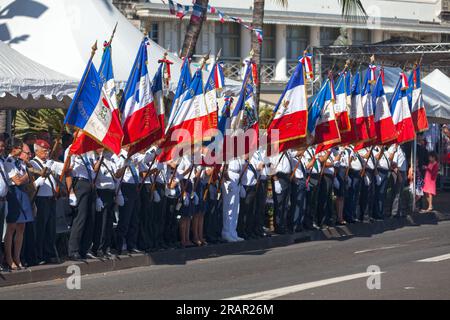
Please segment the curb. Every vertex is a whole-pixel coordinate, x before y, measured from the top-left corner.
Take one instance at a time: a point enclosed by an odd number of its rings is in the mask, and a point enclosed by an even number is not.
[[[177,249],[151,253],[147,255],[135,255],[121,256],[113,260],[89,260],[81,262],[66,262],[59,265],[50,265],[31,267],[25,270],[8,273],[0,273],[0,287],[4,287],[53,280],[64,279],[68,277],[67,268],[72,265],[78,265],[83,275],[103,273],[153,265],[182,265],[193,260],[206,259],[252,251],[258,251],[287,246],[301,242],[331,240],[345,240],[354,237],[369,237],[373,235],[406,227],[425,225],[435,225],[442,221],[450,220],[450,214],[434,213],[432,214],[415,214],[402,218],[392,218],[371,223],[363,223],[336,227],[320,230],[304,232],[287,235],[277,235],[267,238],[234,243],[229,243],[197,248]]]

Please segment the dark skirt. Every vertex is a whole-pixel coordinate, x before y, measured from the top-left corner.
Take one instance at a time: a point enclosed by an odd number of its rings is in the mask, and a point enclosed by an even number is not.
[[[10,190],[7,195],[8,207],[8,213],[6,219],[6,223],[26,223],[34,221],[33,212],[30,200],[28,195],[23,189],[23,187],[17,186],[10,186]]]
[[[180,211],[180,215],[183,217],[192,217],[194,212],[194,205],[193,200],[189,198],[189,205],[185,207],[183,195],[180,195],[182,204]],[[191,191],[192,193],[193,186],[190,180],[183,180],[183,184],[185,185],[185,193],[186,191],[188,197],[190,197]]]
[[[204,193],[207,187],[207,183],[206,183],[202,181],[197,186],[197,190],[195,190],[199,198],[199,200],[198,205],[195,205],[194,208],[194,214],[202,213],[205,214],[207,209],[206,206],[207,201],[204,201]]]

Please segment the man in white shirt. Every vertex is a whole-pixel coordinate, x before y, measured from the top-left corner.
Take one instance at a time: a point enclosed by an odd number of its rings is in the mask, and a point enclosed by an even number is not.
[[[88,258],[96,258],[94,254],[90,251],[93,239],[94,231],[96,204],[96,200],[97,196],[95,190],[94,182],[96,173],[100,163],[95,152],[91,151],[80,155],[71,155],[69,170],[72,176],[65,179],[68,181],[67,185],[69,192],[73,188],[77,203],[77,214],[73,220],[69,239],[68,252],[70,259],[75,261]],[[68,157],[70,148],[67,148],[65,157]]]
[[[255,220],[256,188],[259,177],[258,164],[253,158],[251,162],[248,155],[244,155],[244,158],[238,160],[242,174],[242,178],[240,182],[245,191],[241,195],[240,208],[237,231],[238,231],[238,236],[244,239],[254,239],[257,237],[254,233],[255,225],[254,227]]]
[[[375,189],[374,210],[373,214],[375,219],[384,219],[384,206],[385,202],[390,170],[393,159],[394,153],[390,153],[386,150],[384,146],[377,146],[374,150],[375,157],[377,161],[377,167],[375,173]]]
[[[297,232],[302,232],[304,224],[304,214],[306,195],[306,184],[307,170],[308,164],[306,159],[304,156],[306,149],[302,148],[300,149],[291,151],[291,165],[293,169],[293,173],[291,173],[290,182],[291,180],[291,193],[290,198],[291,204],[289,216],[289,221],[288,225],[292,231]]]
[[[224,241],[233,242],[243,241],[244,239],[240,238],[237,233],[237,228],[240,206],[240,188],[239,183],[241,172],[241,167],[238,159],[233,159],[228,163],[224,181],[222,185],[223,203],[223,220],[222,237]]]
[[[344,203],[344,218],[347,223],[354,223],[358,221],[357,216],[357,210],[359,202],[362,179],[361,176],[361,171],[363,167],[364,160],[358,153],[354,151],[354,146],[350,146],[346,148],[346,152],[345,157],[348,157],[349,167],[350,165],[348,177],[349,188]]]
[[[272,191],[273,189],[274,210],[275,218],[275,232],[279,234],[286,234],[288,230],[288,205],[291,185],[290,181],[290,177],[293,169],[291,163],[291,157],[290,152],[286,151],[271,158],[271,171],[273,182]]]
[[[97,193],[97,206],[92,250],[95,255],[99,257],[112,258],[111,249],[113,230],[113,225],[116,201],[116,194],[118,186],[118,178],[116,177],[117,165],[120,161],[117,155],[113,154],[110,150],[98,150],[100,158],[103,157],[103,160],[99,169],[96,185]]]
[[[397,145],[392,145],[387,152],[395,153],[391,166],[393,174],[393,197],[391,215],[398,218],[402,217],[404,214],[402,211],[403,207],[402,198],[402,194],[407,182],[406,172],[407,170],[407,163],[406,159],[405,154],[401,146]]]
[[[37,252],[38,260],[40,264],[56,262],[57,254],[55,251],[56,229],[56,189],[58,181],[54,177],[62,174],[63,164],[49,159],[50,151],[51,148],[48,142],[44,140],[36,140],[34,146],[35,158],[30,161],[33,168],[46,173],[45,177],[39,177],[35,182],[37,188],[35,200],[37,211],[35,223],[36,231],[36,242],[35,244]]]

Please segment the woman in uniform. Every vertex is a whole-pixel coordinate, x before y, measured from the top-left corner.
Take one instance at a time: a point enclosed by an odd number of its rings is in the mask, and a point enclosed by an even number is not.
[[[5,163],[5,171],[9,179],[10,189],[7,196],[8,208],[8,213],[6,219],[7,226],[5,238],[5,256],[7,266],[12,270],[20,270],[22,266],[20,259],[20,254],[22,246],[25,224],[33,221],[33,213],[31,203],[28,195],[24,190],[24,186],[29,183],[29,177],[26,170],[26,165],[19,157],[22,152],[23,143],[20,139],[15,139],[11,152]],[[12,253],[13,241],[14,236],[14,251]]]

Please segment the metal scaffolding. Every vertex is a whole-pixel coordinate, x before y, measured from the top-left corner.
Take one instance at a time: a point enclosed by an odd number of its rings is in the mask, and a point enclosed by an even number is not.
[[[385,42],[370,45],[314,47],[313,52],[316,62],[316,68],[317,74],[325,74],[334,65],[344,64],[345,60],[349,59],[356,63],[365,65],[369,63],[371,55],[375,55],[377,63],[385,66],[398,67],[411,66],[418,60],[422,60],[422,68],[425,74],[432,71],[437,68],[448,75],[450,75],[450,43],[388,43],[391,41],[399,41],[399,39],[392,39]]]

